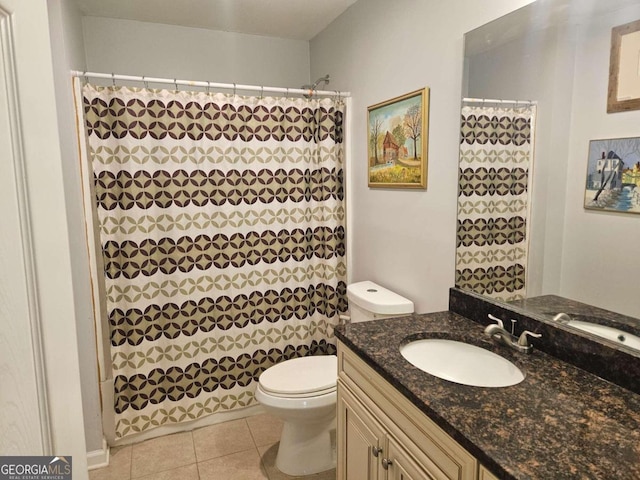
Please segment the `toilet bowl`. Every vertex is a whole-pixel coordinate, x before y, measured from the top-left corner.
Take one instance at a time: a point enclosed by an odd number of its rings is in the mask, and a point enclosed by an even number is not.
[[[268,413],[281,418],[284,424],[276,459],[276,467],[284,473],[293,476],[309,475],[334,468],[336,463],[335,446],[337,359],[335,355],[294,358],[277,364],[264,371],[259,377],[255,397]],[[409,314],[413,312],[414,307],[412,302],[370,281],[350,284],[347,288],[351,321],[358,322]]]
[[[335,434],[337,359],[335,355],[320,356],[302,357],[284,361],[269,368],[260,375],[255,395],[258,402],[263,405],[267,412],[282,419],[284,423],[276,460],[276,467],[283,473],[293,476],[308,475],[335,468]]]

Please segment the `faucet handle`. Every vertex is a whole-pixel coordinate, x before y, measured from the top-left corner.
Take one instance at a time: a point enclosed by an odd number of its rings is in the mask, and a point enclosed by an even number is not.
[[[527,336],[538,338],[542,337],[542,334],[539,334],[524,330],[518,339],[517,344],[521,346],[528,346]]]
[[[499,327],[504,328],[504,324],[502,320],[498,318],[491,314],[488,314],[488,318],[492,320],[496,321],[499,326]]]

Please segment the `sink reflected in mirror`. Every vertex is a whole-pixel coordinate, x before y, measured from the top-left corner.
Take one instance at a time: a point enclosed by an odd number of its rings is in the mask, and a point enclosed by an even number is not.
[[[620,345],[623,345],[640,351],[640,337],[615,327],[602,324],[602,319],[599,321],[589,321],[589,317],[579,316],[581,317],[573,317],[563,312],[561,312],[554,316],[553,320],[567,326],[596,335],[600,337],[611,341]]]
[[[518,367],[505,358],[486,349],[458,341],[436,338],[412,341],[399,347],[401,354],[408,362],[423,371],[439,378],[464,385],[480,387],[506,387],[518,384],[524,380],[525,375]]]

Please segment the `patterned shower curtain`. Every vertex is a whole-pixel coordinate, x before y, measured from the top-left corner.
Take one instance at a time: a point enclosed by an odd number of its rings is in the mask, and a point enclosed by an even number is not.
[[[116,436],[121,437],[163,425],[195,419],[210,414],[254,405],[255,382],[262,371],[280,361],[299,356],[334,353],[333,327],[346,307],[345,218],[343,152],[343,105],[339,99],[300,99],[244,97],[210,93],[84,85],[83,92],[85,123],[94,175],[100,241],[102,249],[115,386]]]
[[[464,106],[462,110],[460,151],[456,264],[456,287],[507,301],[523,298],[526,293],[528,242],[529,182],[533,156],[533,137],[536,107],[503,108],[482,106]]]

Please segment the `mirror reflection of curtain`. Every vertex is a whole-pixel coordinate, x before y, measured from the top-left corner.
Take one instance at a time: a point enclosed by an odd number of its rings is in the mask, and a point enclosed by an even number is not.
[[[524,298],[526,294],[528,244],[529,180],[533,157],[533,141],[536,107],[532,105],[509,108],[480,105],[462,107],[459,172],[458,212],[456,258],[456,287],[505,301]]]
[[[346,309],[345,217],[343,159],[343,103],[338,99],[263,98],[196,92],[85,85],[83,90],[85,120],[93,170],[103,258],[115,388],[116,437],[123,437],[162,425],[197,419],[205,415],[254,405],[255,382],[262,371],[278,362],[298,356],[335,353],[332,328]]]

